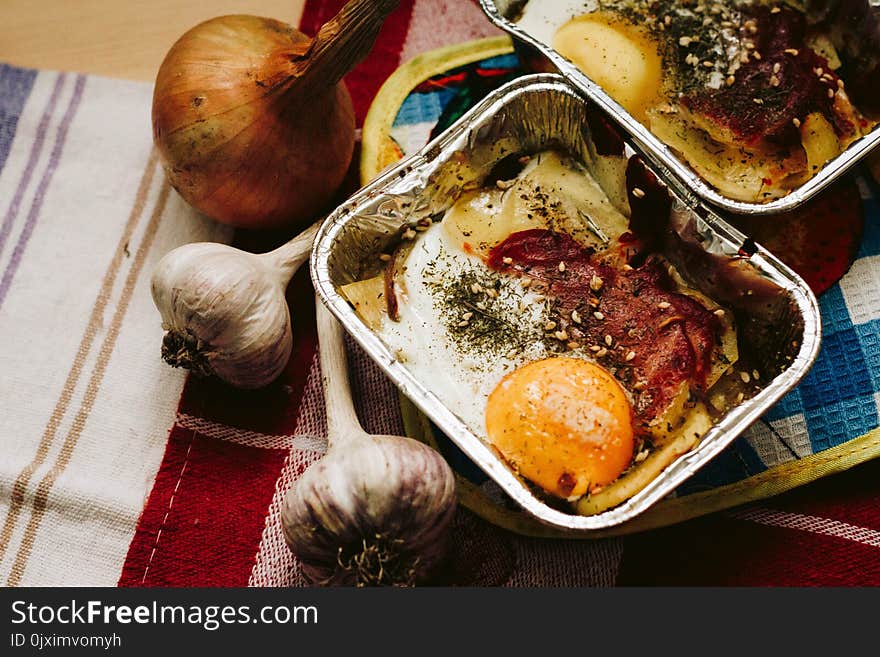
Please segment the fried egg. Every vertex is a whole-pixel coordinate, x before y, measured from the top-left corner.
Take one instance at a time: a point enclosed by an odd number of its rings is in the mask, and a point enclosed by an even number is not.
[[[556,497],[574,500],[589,492],[596,491],[616,480],[632,461],[635,444],[631,404],[623,388],[604,367],[581,359],[559,356],[528,363],[505,377],[488,397],[486,407],[486,427],[489,440],[522,475]]]
[[[568,235],[586,253],[613,251],[617,239],[628,229],[628,218],[588,172],[564,155],[549,151],[534,155],[515,178],[461,194],[439,222],[421,227],[414,240],[401,242],[384,274],[345,286],[342,291],[399,362],[477,436],[493,446],[514,471],[546,495],[580,503],[585,496],[621,502],[620,481],[627,496],[645,481],[629,476],[645,437],[634,421],[637,395],[599,360],[608,349],[571,340],[565,329],[566,321],[581,322],[575,312],[560,318],[559,302],[537,270],[516,272],[490,267],[489,262],[512,237],[533,231]],[[659,452],[678,453],[676,426],[689,427],[688,447],[693,445],[696,424],[685,422],[689,413],[701,415],[700,431],[709,425],[707,410],[681,399],[662,419],[671,428],[652,438]],[[394,318],[384,311],[388,293],[394,294]],[[594,513],[601,509],[590,505],[580,511]],[[553,264],[554,271],[563,272],[564,263]],[[606,334],[603,344],[611,345],[611,337]],[[501,260],[513,266],[513,257]]]

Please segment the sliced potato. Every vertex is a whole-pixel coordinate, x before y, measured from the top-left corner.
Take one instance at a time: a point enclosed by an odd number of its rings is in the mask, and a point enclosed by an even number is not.
[[[568,233],[582,245],[604,248],[604,241],[593,228],[598,228],[606,239],[613,240],[628,229],[629,219],[609,199],[601,185],[591,176],[580,171],[566,158],[555,152],[544,152],[530,163],[517,185],[505,197],[503,212],[508,221],[520,215],[538,217],[546,228],[557,228]]]
[[[385,289],[384,275],[380,275],[360,281],[355,282],[342,286],[339,291],[354,308],[363,321],[373,330],[378,329],[387,313],[387,302],[384,297]]]
[[[633,466],[618,479],[598,492],[580,498],[575,505],[576,511],[582,515],[593,515],[618,505],[635,495],[658,477],[664,469],[680,456],[693,449],[702,437],[713,426],[708,410],[699,402],[688,416],[685,422],[669,441],[651,453],[641,462]]]
[[[828,121],[821,113],[814,112],[806,116],[800,127],[801,138],[803,147],[806,153],[808,170],[811,174],[817,172],[826,162],[839,154],[842,149],[834,130]]]
[[[764,201],[784,195],[792,182],[800,179],[806,167],[806,157],[797,149],[790,154],[766,153],[748,150],[716,141],[704,131],[683,120],[676,114],[671,112],[651,111],[650,116],[650,129],[662,140],[681,154],[697,173],[726,196],[741,201]]]

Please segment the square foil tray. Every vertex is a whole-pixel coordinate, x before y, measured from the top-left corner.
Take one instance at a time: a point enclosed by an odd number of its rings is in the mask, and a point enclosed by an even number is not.
[[[481,7],[492,22],[512,37],[517,51],[529,70],[557,72],[562,75],[577,89],[598,106],[632,137],[633,141],[656,168],[664,169],[681,180],[686,193],[728,212],[744,215],[774,215],[795,209],[830,185],[871,151],[880,141],[880,124],[852,143],[836,157],[828,161],[813,177],[783,197],[763,203],[741,201],[726,196],[701,178],[686,162],[613,99],[601,86],[594,82],[548,44],[528,33],[509,17],[533,2],[543,2],[548,6],[556,4],[556,0],[479,0]],[[573,7],[590,4],[568,0],[564,3]]]
[[[591,516],[579,516],[548,505],[521,480],[489,444],[473,433],[449,406],[444,405],[432,391],[430,380],[418,380],[361,319],[339,291],[340,286],[361,279],[382,253],[399,241],[406,225],[425,218],[438,219],[464,190],[480,185],[497,162],[510,154],[533,153],[547,147],[562,148],[577,157],[589,171],[603,165],[603,157],[641,158],[628,144],[622,155],[602,155],[597,152],[586,116],[588,102],[562,77],[549,73],[521,77],[493,93],[420,151],[399,163],[347,200],[325,220],[315,240],[310,262],[312,281],[321,299],[381,369],[462,451],[526,511],[545,524],[574,533],[588,533],[625,523],[670,493],[729,444],[799,381],[813,363],[819,347],[821,326],[817,300],[804,282],[781,262],[682,191],[665,170],[652,169],[674,200],[662,252],[678,269],[689,283],[735,313],[740,350],[747,346],[754,365],[762,371],[763,389],[726,412],[692,450],[680,456],[646,487],[619,506]]]

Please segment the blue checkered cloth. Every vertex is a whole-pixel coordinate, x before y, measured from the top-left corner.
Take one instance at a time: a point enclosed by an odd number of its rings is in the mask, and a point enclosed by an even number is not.
[[[819,297],[823,326],[823,341],[817,360],[800,384],[722,453],[690,479],[676,492],[680,496],[737,482],[767,470],[846,443],[880,426],[877,407],[880,402],[880,190],[868,175],[861,175],[858,181],[865,212],[865,233],[856,261],[842,280]],[[402,104],[389,132],[405,154],[415,152],[428,141],[432,130],[452,102],[463,92],[449,87],[442,87],[425,92],[411,93]],[[478,484],[486,481],[486,476],[445,440],[443,450],[456,470]],[[476,66],[487,69],[496,68],[516,69],[518,62],[513,54],[480,61]]]

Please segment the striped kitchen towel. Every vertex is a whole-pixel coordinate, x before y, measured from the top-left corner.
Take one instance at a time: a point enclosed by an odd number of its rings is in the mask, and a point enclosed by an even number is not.
[[[65,73],[28,71],[0,65],[0,359],[0,435],[4,455],[0,463],[0,503],[3,509],[0,533],[0,573],[3,584],[114,584],[160,460],[185,376],[162,365],[154,349],[162,335],[149,294],[149,273],[159,257],[175,246],[192,241],[225,239],[228,232],[189,209],[167,186],[149,137],[150,86]]]
[[[325,422],[316,355],[313,298],[306,271],[299,272],[287,292],[294,319],[295,351],[281,379],[262,391],[241,392],[167,368],[158,357],[162,331],[148,292],[149,274],[161,255],[185,241],[232,239],[228,232],[187,207],[166,184],[151,146],[149,123],[150,85],[4,67],[0,69],[0,350],[0,438],[5,457],[0,464],[0,578],[7,585],[225,586],[303,584],[297,564],[280,537],[278,502],[293,480],[323,453]],[[880,489],[876,461],[755,506],[629,537],[585,542],[527,538],[499,529],[462,508],[456,519],[451,583],[479,585],[609,586],[616,584],[880,584]],[[497,34],[472,0],[404,0],[387,22],[373,54],[347,78],[361,122],[380,85],[400,64],[436,47]],[[364,355],[350,344],[350,363],[358,407],[367,430],[397,433],[404,431],[396,391]],[[341,0],[307,1],[302,26],[311,34],[341,6]],[[266,248],[266,238],[238,233],[234,241],[245,248]]]

